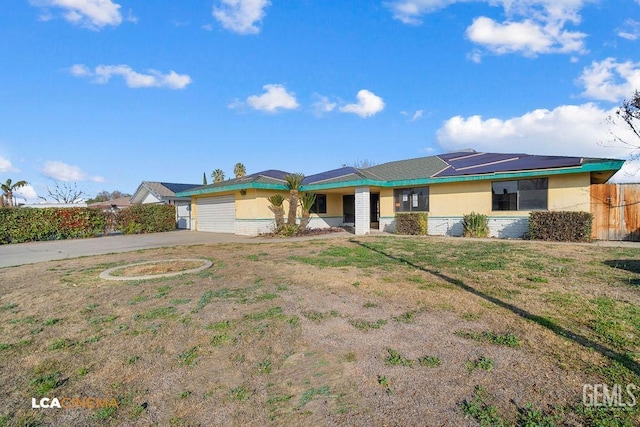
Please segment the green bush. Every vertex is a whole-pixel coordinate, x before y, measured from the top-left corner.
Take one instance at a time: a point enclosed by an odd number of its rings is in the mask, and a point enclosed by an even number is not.
[[[427,212],[413,212],[411,213],[397,213],[395,216],[395,234],[420,235],[427,235]]]
[[[472,237],[483,238],[488,237],[489,233],[488,221],[488,217],[479,213],[471,212],[472,213],[463,216],[463,237]]]
[[[105,217],[103,211],[98,209],[73,207],[73,208],[0,208],[0,244],[17,243],[32,241],[54,240],[89,237],[103,234],[105,229]]]
[[[590,241],[591,235],[593,217],[592,213],[584,212],[559,211],[555,212],[542,211],[530,212],[529,223],[529,238],[532,239],[552,241]]]
[[[176,209],[174,205],[156,204],[143,204],[139,205],[133,205],[118,212],[117,219],[117,229],[125,234],[160,232],[174,230],[176,227]]]

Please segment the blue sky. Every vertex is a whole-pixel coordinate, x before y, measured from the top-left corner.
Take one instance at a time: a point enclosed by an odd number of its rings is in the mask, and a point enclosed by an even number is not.
[[[26,179],[31,185],[23,190],[21,198],[33,201],[57,183],[75,184],[91,196],[102,190],[133,192],[142,180],[201,184],[203,173],[220,167],[231,178],[235,162],[244,163],[249,173],[271,168],[311,174],[361,160],[379,163],[466,148],[488,151],[627,158],[632,151],[611,139],[610,132],[626,138],[625,130],[605,121],[614,108],[640,88],[640,0],[390,0],[384,1],[276,0],[140,1],[125,0],[5,0],[0,3],[0,181]],[[630,164],[618,180],[640,181],[636,166]]]

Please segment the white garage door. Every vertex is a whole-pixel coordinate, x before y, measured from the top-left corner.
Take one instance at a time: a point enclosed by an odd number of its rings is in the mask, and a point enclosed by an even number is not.
[[[216,232],[223,233],[235,233],[235,195],[229,196],[224,196],[201,198],[197,198],[197,227],[198,231]]]

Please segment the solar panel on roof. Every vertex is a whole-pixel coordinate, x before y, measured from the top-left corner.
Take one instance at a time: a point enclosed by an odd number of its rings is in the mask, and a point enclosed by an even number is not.
[[[566,167],[581,166],[581,158],[577,157],[546,156],[528,155],[520,155],[523,156],[513,160],[503,159],[508,161],[498,163],[486,164],[479,163],[474,167],[473,165],[461,167],[454,161],[454,165],[438,174],[437,177],[481,174],[501,172],[548,169]],[[480,160],[493,159],[496,163],[500,157],[488,156],[482,156]],[[499,155],[506,157],[515,155]],[[467,165],[467,162],[462,163]]]

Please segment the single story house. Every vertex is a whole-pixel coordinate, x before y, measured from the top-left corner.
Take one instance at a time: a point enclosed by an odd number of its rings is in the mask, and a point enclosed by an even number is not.
[[[148,181],[143,181],[130,199],[130,204],[146,204],[150,203],[159,204],[168,204],[176,206],[176,220],[177,228],[182,229],[191,229],[191,216],[190,212],[191,206],[191,198],[188,196],[178,196],[177,193],[201,186],[201,184],[192,184],[172,183]]]
[[[93,208],[97,208],[105,210],[119,210],[124,209],[131,206],[130,196],[122,197],[105,201],[91,203],[86,206]]]
[[[406,212],[428,212],[428,234],[458,236],[462,234],[462,216],[473,211],[488,216],[491,237],[520,238],[528,231],[528,214],[533,210],[568,211],[590,211],[590,188],[592,184],[604,183],[622,167],[624,160],[609,159],[500,153],[489,153],[466,150],[432,156],[390,162],[366,168],[345,167],[305,177],[300,190],[314,192],[317,196],[308,227],[315,228],[346,225],[354,226],[356,235],[368,234],[372,228],[393,232],[395,214]],[[239,178],[189,189],[175,194],[180,198],[191,198],[191,230],[254,235],[272,231],[275,220],[267,197],[279,193],[288,198],[284,171],[267,170]]]

